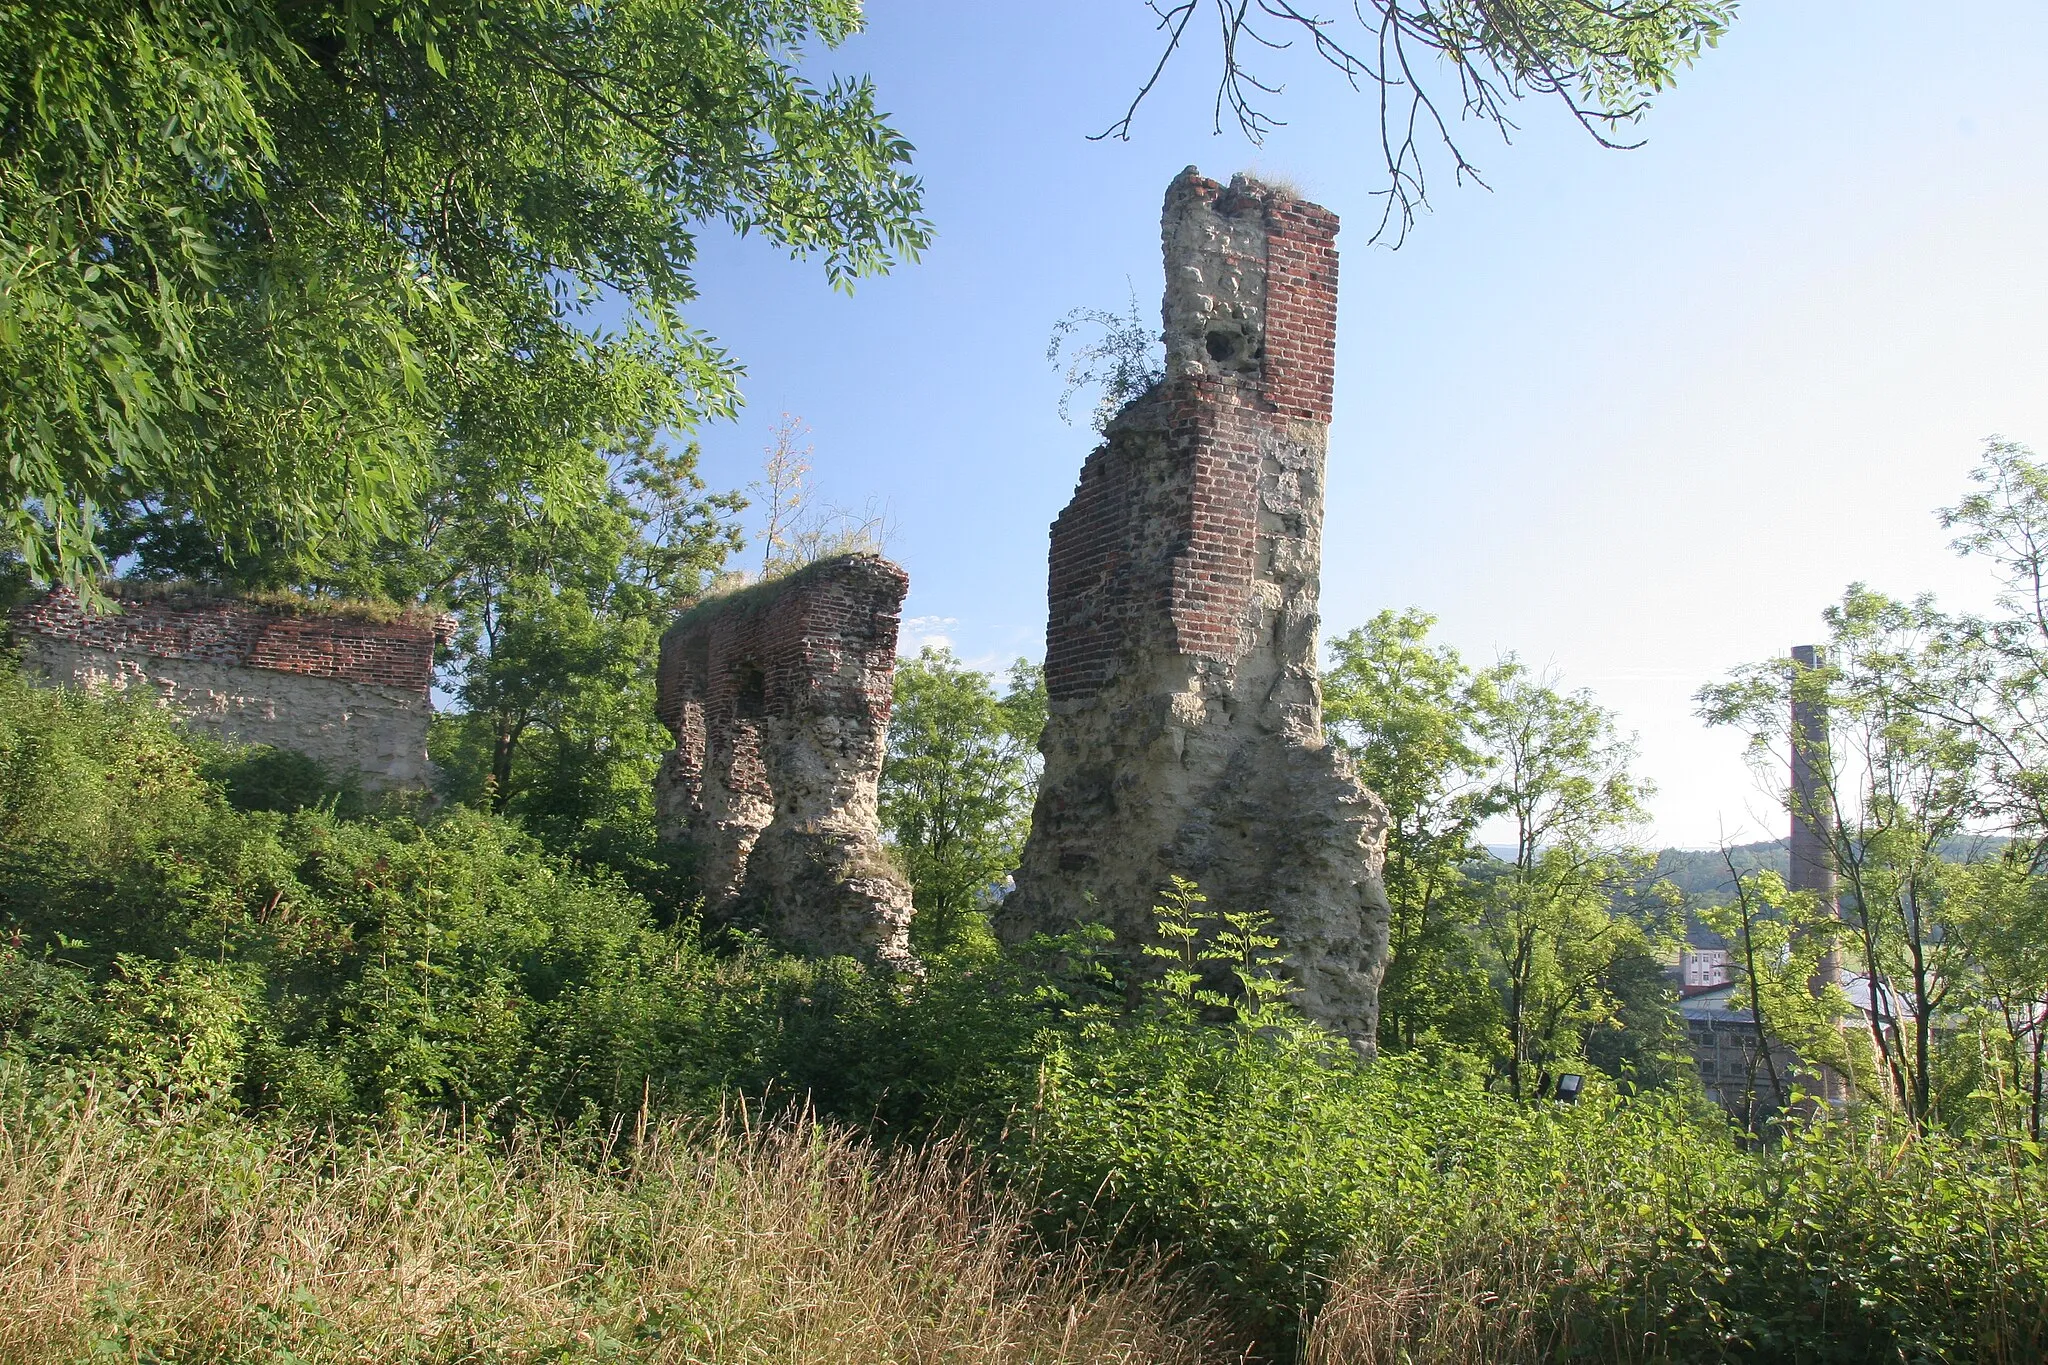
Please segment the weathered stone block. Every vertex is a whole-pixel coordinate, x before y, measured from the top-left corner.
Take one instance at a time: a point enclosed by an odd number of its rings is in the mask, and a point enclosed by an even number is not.
[[[663,836],[692,847],[709,919],[758,926],[792,947],[819,954],[848,954],[904,968],[915,966],[907,941],[912,911],[910,888],[888,858],[879,835],[878,791],[891,705],[900,608],[909,580],[899,567],[874,555],[849,555],[821,561],[780,579],[707,601],[684,613],[663,637],[657,685],[657,715],[677,738],[657,777],[656,800]]]
[[[1051,532],[1044,775],[1016,888],[997,920],[1008,940],[1091,921],[1110,924],[1133,965],[1151,932],[1151,909],[1172,874],[1194,879],[1217,907],[1269,912],[1307,1013],[1371,1050],[1389,918],[1381,879],[1387,810],[1324,740],[1316,662],[1323,481],[1334,362],[1337,270],[1334,215],[1241,177],[1225,188],[1188,169],[1168,189],[1164,212],[1166,378],[1121,413],[1083,467],[1076,493]]]

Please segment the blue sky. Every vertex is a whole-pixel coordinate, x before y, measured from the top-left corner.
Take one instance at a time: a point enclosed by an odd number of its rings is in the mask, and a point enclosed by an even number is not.
[[[1073,306],[1121,307],[1132,285],[1147,316],[1157,315],[1159,196],[1182,165],[1283,175],[1345,219],[1336,416],[1332,433],[1323,593],[1325,629],[1339,632],[1390,606],[1435,612],[1441,638],[1482,662],[1508,650],[1597,695],[1641,741],[1641,771],[1659,784],[1652,839],[1691,846],[1776,833],[1780,821],[1741,762],[1739,742],[1693,721],[1689,696],[1702,682],[1820,635],[1819,613],[1850,581],[1975,604],[1989,595],[1980,571],[1949,554],[1932,510],[1957,498],[1986,435],[2048,444],[2048,82],[2048,5],[1999,0],[1936,8],[1877,0],[1750,3],[1726,41],[1657,102],[1638,152],[1602,152],[1555,109],[1528,105],[1513,147],[1473,127],[1469,144],[1493,191],[1435,184],[1434,205],[1399,252],[1367,245],[1377,215],[1370,103],[1308,68],[1290,71],[1278,130],[1262,149],[1208,130],[1213,51],[1187,52],[1124,143],[1086,140],[1117,117],[1155,52],[1140,0],[1048,0],[1037,7],[876,0],[865,33],[819,65],[872,74],[923,175],[938,238],[923,262],[843,296],[761,243],[706,236],[693,316],[748,367],[742,419],[697,433],[715,487],[747,483],[783,410],[811,426],[818,482],[838,502],[887,501],[898,529],[889,550],[913,576],[905,645],[940,636],[981,667],[1043,652],[1046,528],[1069,496],[1092,433],[1058,421],[1059,377],[1043,355],[1053,322]]]

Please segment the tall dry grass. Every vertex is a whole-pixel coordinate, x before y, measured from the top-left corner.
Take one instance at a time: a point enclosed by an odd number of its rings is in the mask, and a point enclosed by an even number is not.
[[[1501,1239],[1486,1244],[1447,1247],[1431,1254],[1384,1260],[1357,1259],[1334,1279],[1303,1347],[1302,1365],[1534,1365],[1555,1359],[1567,1342],[1547,1301],[1561,1268],[1554,1257],[1527,1243]],[[1607,1345],[1596,1357],[1619,1365],[1656,1356]]]
[[[434,1361],[1143,1362],[1170,1365],[1228,1358],[1203,1318],[1154,1273],[1112,1271],[1083,1257],[1051,1255],[1032,1241],[1023,1208],[995,1193],[956,1149],[883,1154],[848,1134],[799,1117],[751,1128],[662,1126],[612,1152],[611,1170],[549,1144],[507,1148],[483,1139],[414,1130],[349,1141],[278,1138],[224,1122],[142,1122],[89,1095],[57,1109],[12,1102],[0,1114],[0,1362],[419,1362]]]

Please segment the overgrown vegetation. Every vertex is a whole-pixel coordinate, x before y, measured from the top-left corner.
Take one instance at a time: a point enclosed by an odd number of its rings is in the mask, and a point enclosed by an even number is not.
[[[1595,1085],[1577,1106],[1518,1101],[1481,1074],[1420,1051],[1367,1066],[1292,1015],[1257,915],[1182,890],[1162,908],[1161,949],[1182,959],[1132,1009],[1086,933],[1007,956],[976,940],[931,954],[928,979],[909,985],[668,924],[617,878],[551,856],[507,819],[461,808],[362,811],[309,770],[255,789],[241,773],[268,756],[195,745],[154,708],[0,682],[0,1131],[0,1249],[20,1290],[0,1319],[0,1360],[59,1360],[107,1350],[153,1360],[502,1359],[1234,1360],[1247,1339],[1267,1358],[1457,1360],[2030,1359],[2048,1345],[2048,1190],[2031,1147],[1896,1128],[1880,1114],[1747,1149],[1678,1094]],[[1201,958],[1236,975],[1231,994],[1210,998]]]
[[[1765,873],[1750,879],[1771,911],[1762,929],[1774,942],[1747,973],[1779,998],[1780,1027],[1819,1046],[1866,1096],[1897,1108],[1917,1122],[1970,1132],[2023,1115],[2026,1138],[2039,1141],[2048,1107],[2048,932],[2042,908],[2048,870],[2048,724],[2048,472],[2024,446],[1993,439],[1973,475],[1974,491],[1940,516],[1958,552],[1985,561],[2001,585],[1997,610],[1986,615],[1948,613],[1927,595],[1907,602],[1853,584],[1825,615],[1827,642],[1813,667],[1782,659],[1752,665],[1698,694],[1701,717],[1746,733],[1761,775],[1788,811],[1816,828],[1826,864],[1840,882],[1841,912],[1773,887]],[[1836,995],[1827,1013],[1852,1025],[1823,1045],[1813,1009],[1800,1007],[1791,975],[1824,952],[1840,957],[1865,1007]],[[1813,769],[1819,794],[1807,810],[1783,777],[1795,757]],[[1794,699],[1826,712],[1830,723],[1813,735],[1794,735],[1787,721]]]
[[[44,578],[102,569],[133,524],[183,526],[192,544],[288,574],[409,540],[451,456],[524,466],[557,509],[577,504],[578,479],[554,479],[562,451],[666,422],[687,427],[737,405],[737,366],[687,321],[698,232],[720,223],[818,261],[839,286],[917,255],[930,237],[906,144],[882,117],[865,79],[806,80],[805,61],[858,31],[859,7],[844,0],[653,0],[628,6],[497,0],[354,0],[0,3],[0,424],[13,456],[0,477],[0,538]],[[614,326],[592,325],[600,300],[617,309]]]
[[[883,826],[912,883],[917,910],[912,934],[919,951],[942,950],[989,936],[986,915],[1018,863],[1027,836],[1039,764],[1036,749],[1047,711],[1042,669],[1021,659],[1010,668],[1007,690],[999,696],[989,676],[961,665],[947,649],[925,646],[916,658],[901,661],[896,672],[888,751],[882,777],[880,814]]]
[[[1324,682],[1326,727],[1391,810],[1385,877],[1390,902],[1392,959],[1382,986],[1380,1044],[1386,1052],[1420,1052],[1481,1071],[1512,1094],[1541,1093],[1556,1074],[1592,1065],[1629,1087],[1687,1087],[1692,1075],[1661,961],[1682,931],[1679,894],[1654,876],[1655,860],[1638,842],[1649,785],[1632,774],[1633,744],[1587,692],[1567,692],[1510,656],[1478,670],[1428,636],[1434,620],[1421,612],[1389,612],[1331,642],[1333,660]],[[1483,825],[1512,840],[1496,854],[1478,840]]]

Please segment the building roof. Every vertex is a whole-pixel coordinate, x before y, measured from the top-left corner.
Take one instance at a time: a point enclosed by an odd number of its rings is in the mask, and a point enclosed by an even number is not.
[[[1746,992],[1739,995],[1737,984],[1731,984],[1694,990],[1682,996],[1678,1005],[1681,1015],[1688,1020],[1718,1020],[1754,1026],[1754,1016],[1749,1007]],[[1860,1013],[1867,1015],[1872,1012],[1872,987],[1868,977],[1858,974],[1847,974],[1840,979],[1841,989]],[[1889,1019],[1904,1019],[1914,1017],[1909,1003],[1897,992],[1887,988],[1881,991],[1882,1017]]]

